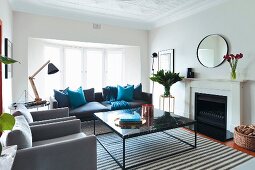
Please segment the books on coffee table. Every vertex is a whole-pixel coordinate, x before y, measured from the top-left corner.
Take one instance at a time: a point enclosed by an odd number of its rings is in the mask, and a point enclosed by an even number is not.
[[[141,118],[140,114],[136,112],[132,112],[132,113],[121,114],[119,118],[120,118],[120,122],[132,123],[131,122],[133,123],[136,122],[141,122]]]

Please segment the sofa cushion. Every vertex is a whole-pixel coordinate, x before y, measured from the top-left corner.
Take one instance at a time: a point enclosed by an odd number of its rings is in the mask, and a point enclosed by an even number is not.
[[[142,84],[141,83],[139,84],[138,85],[134,87],[134,100],[141,100],[142,98]]]
[[[135,100],[131,102],[128,102],[131,108],[135,108],[140,107],[144,104],[147,104],[147,102],[142,100]]]
[[[117,97],[118,90],[117,87],[112,86],[108,86],[102,89],[103,100],[104,99],[106,101],[116,101]]]
[[[118,85],[118,87],[117,85],[118,91],[117,100],[122,100],[126,101],[130,102],[128,101],[133,101],[134,87],[134,85],[123,87]]]
[[[67,90],[69,102],[71,108],[74,109],[82,105],[86,104],[86,101],[83,90],[82,91],[82,87],[80,87],[75,91],[69,89]]]
[[[135,100],[131,102],[128,102],[128,103],[130,107],[131,108],[135,108],[140,107],[144,104],[148,104],[148,102],[141,100]],[[111,102],[105,101],[101,103],[110,110],[111,110],[112,107]]]
[[[105,108],[106,106],[108,110],[111,110],[111,102],[107,101],[104,101],[100,103],[105,106]]]
[[[100,103],[98,102],[89,102],[77,108],[73,109],[70,110],[70,116],[75,116],[79,118],[85,117],[89,117],[93,116],[92,114],[96,112],[100,112],[109,111],[109,109]]]
[[[86,135],[85,134],[81,132],[82,133],[78,133],[74,134],[61,137],[51,139],[38,141],[32,143],[33,147],[43,145],[49,144],[53,143],[66,141],[70,140],[77,139],[84,137],[86,137]]]
[[[60,108],[65,107],[69,107],[69,101],[67,91],[67,89],[70,89],[68,88],[64,89],[66,90],[60,91],[54,89],[54,98],[56,99],[58,103],[58,107]]]
[[[32,135],[31,130],[28,123],[25,118],[24,116],[16,116],[15,119],[15,124],[12,130],[12,131],[9,132],[6,137],[6,146],[15,145],[17,145],[18,150],[19,149],[28,148],[32,147]]]
[[[85,98],[87,102],[91,102],[95,101],[95,97],[94,88],[89,89],[83,90],[85,97]]]
[[[22,104],[18,104],[14,113],[13,112],[13,116],[19,116],[23,115],[28,123],[32,123],[33,122],[33,118],[29,110]]]

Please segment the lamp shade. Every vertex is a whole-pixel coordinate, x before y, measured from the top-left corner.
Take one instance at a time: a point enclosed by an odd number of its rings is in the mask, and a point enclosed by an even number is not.
[[[59,70],[54,64],[50,63],[48,65],[48,74],[53,74],[59,71]]]

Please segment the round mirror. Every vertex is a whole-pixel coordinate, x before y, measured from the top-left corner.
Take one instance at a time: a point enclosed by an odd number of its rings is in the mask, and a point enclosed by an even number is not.
[[[221,36],[216,34],[211,34],[213,35],[209,35],[202,39],[198,46],[197,51],[197,57],[199,61],[203,66],[208,67],[212,67],[210,68],[216,67],[220,65],[224,62],[224,60],[223,56],[227,54],[228,52],[228,45],[226,40]]]

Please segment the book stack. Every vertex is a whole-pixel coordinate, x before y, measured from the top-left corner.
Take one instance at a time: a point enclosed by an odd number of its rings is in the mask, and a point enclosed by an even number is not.
[[[138,126],[142,125],[142,120],[140,114],[136,112],[132,112],[134,113],[130,113],[122,114],[119,119],[119,126],[126,128],[133,127],[140,127]]]

